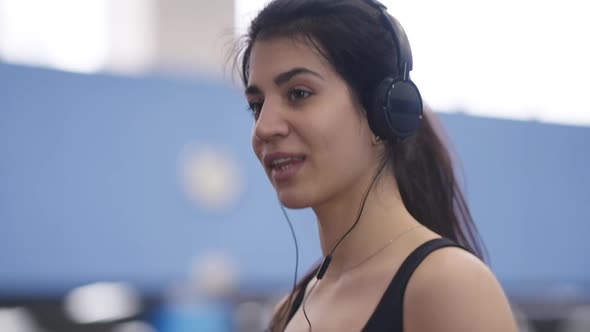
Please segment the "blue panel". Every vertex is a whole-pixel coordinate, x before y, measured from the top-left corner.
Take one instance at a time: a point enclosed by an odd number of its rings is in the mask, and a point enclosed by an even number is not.
[[[100,75],[80,75],[0,64],[0,294],[20,294],[24,292],[60,292],[83,283],[102,280],[126,280],[145,290],[158,290],[173,282],[189,278],[195,256],[210,250],[223,251],[234,258],[239,269],[239,281],[244,284],[288,285],[293,274],[294,254],[291,236],[272,190],[251,151],[249,140],[251,120],[239,91],[219,82],[148,77],[135,79]],[[490,252],[492,267],[503,281],[590,281],[590,265],[584,262],[585,253],[590,252],[589,236],[590,158],[587,146],[590,141],[590,128],[562,126],[481,118],[459,115],[441,115],[462,162],[471,209]],[[179,174],[179,155],[188,142],[202,142],[230,152],[246,176],[246,189],[236,207],[222,214],[207,212],[191,202],[181,190]],[[313,215],[308,211],[290,211],[299,238],[303,270],[320,256]]]

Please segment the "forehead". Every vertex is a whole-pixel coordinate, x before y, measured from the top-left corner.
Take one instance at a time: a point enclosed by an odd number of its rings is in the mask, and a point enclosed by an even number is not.
[[[294,38],[281,37],[255,41],[250,54],[249,73],[249,83],[252,83],[267,80],[272,80],[276,75],[290,70],[297,67],[303,67],[319,73],[326,78],[330,78],[335,74],[326,60],[319,52],[318,50],[312,47],[305,42]]]

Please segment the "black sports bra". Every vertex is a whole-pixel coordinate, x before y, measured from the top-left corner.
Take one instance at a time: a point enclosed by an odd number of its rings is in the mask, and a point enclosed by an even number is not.
[[[377,307],[362,330],[362,332],[403,332],[403,304],[404,294],[409,280],[413,273],[419,265],[429,254],[438,249],[451,246],[464,248],[449,239],[443,238],[439,238],[425,242],[413,251],[404,261],[395,275],[392,281],[384,293]],[[294,301],[292,309],[289,316],[289,322],[297,311],[304,297],[306,285],[297,295]]]

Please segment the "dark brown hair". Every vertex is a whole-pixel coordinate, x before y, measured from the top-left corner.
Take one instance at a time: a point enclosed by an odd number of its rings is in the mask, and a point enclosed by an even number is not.
[[[268,4],[253,20],[236,59],[240,64],[240,75],[245,86],[248,82],[250,54],[254,43],[258,40],[280,37],[294,38],[305,42],[320,53],[346,82],[364,110],[372,109],[374,91],[385,77],[398,75],[396,47],[389,31],[382,24],[377,10],[363,1],[355,0],[275,0]],[[440,125],[435,129],[434,114],[426,111],[421,127],[414,135],[402,141],[385,141],[387,151],[383,158],[394,175],[404,204],[413,217],[426,227],[444,237],[454,240],[484,260],[484,251],[465,199],[458,184],[450,155],[439,134]],[[274,314],[270,326],[271,331],[282,331],[286,325],[293,296],[316,275],[317,266],[298,282],[288,300],[283,303]]]

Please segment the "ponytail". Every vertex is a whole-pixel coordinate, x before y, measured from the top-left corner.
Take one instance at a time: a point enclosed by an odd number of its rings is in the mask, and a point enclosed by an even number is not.
[[[436,131],[434,125],[435,116],[431,111],[425,111],[423,118],[422,125],[415,135],[401,142],[393,143],[388,143],[388,153],[386,157],[391,166],[405,207],[416,220],[429,229],[460,244],[481,259],[485,261],[485,250],[482,245],[466,201],[457,181],[451,157],[440,136],[442,129],[439,125]]]

